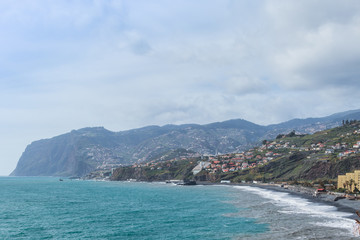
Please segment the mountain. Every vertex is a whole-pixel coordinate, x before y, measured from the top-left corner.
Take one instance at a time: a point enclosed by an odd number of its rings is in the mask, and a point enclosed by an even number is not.
[[[120,180],[135,179],[141,181],[165,181],[169,179],[184,179],[200,181],[220,182],[222,180],[227,180],[233,182],[253,181],[280,182],[289,181],[306,183],[323,182],[325,181],[334,183],[339,174],[343,175],[349,172],[353,172],[360,168],[360,152],[359,148],[360,136],[360,121],[351,121],[342,126],[318,132],[314,134],[298,134],[292,133],[265,142],[260,146],[249,149],[242,153],[237,153],[221,155],[209,157],[192,157],[175,161],[171,158],[156,162],[120,167],[112,171],[111,180]]]
[[[78,129],[53,138],[36,141],[28,145],[18,162],[16,169],[10,174],[14,176],[83,176],[96,169],[103,168],[108,168],[159,159],[169,152],[178,149],[184,149],[188,152],[179,151],[177,157],[181,158],[183,153],[187,156],[192,153],[196,153],[204,155],[209,155],[242,151],[259,144],[264,139],[274,139],[278,134],[287,133],[293,130],[303,133],[311,133],[341,125],[343,119],[360,119],[360,109],[336,114],[322,118],[295,119],[287,122],[266,126],[258,125],[242,119],[231,120],[203,125],[194,124],[155,126],[151,126],[119,132],[112,132],[102,127]]]
[[[342,120],[356,120],[360,119],[360,110],[351,110],[349,111],[343,112],[330,115],[330,116],[319,118],[296,119],[294,119],[279,124],[269,125],[268,128],[276,130],[286,130],[293,129],[299,132],[308,133],[313,133],[322,130],[333,128],[342,124]]]

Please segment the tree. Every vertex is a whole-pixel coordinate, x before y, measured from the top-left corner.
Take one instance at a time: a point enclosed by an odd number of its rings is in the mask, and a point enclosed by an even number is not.
[[[350,179],[349,183],[350,187],[350,191],[353,192],[353,186],[355,182],[353,179]]]
[[[356,183],[354,183],[354,191],[352,192],[356,193],[360,192],[359,191],[358,187],[357,189],[358,184]]]
[[[254,180],[253,179],[251,176],[246,176],[245,179],[246,182],[250,182]]]
[[[279,134],[276,138],[276,139],[280,139],[284,137],[284,134]]]
[[[268,144],[267,143],[267,140],[263,140],[262,143],[264,145]]]
[[[287,135],[288,137],[292,137],[296,136],[295,130],[294,130]]]
[[[349,183],[349,181],[345,181],[347,191],[348,190],[349,190],[350,181]]]

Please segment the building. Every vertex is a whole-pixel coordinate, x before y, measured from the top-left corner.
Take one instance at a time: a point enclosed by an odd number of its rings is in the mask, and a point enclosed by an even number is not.
[[[326,149],[325,152],[325,154],[333,154],[334,153],[334,149]]]
[[[337,187],[338,189],[342,188],[346,188],[346,175],[338,175],[338,180]]]
[[[347,173],[344,175],[339,175],[338,177],[338,181],[337,188],[344,188],[352,192],[356,189],[355,188],[359,189],[360,183],[360,170],[356,170],[352,173]]]
[[[201,161],[197,166],[196,165],[192,171],[194,176],[195,175],[198,174],[201,170],[205,168],[211,164],[210,162]]]

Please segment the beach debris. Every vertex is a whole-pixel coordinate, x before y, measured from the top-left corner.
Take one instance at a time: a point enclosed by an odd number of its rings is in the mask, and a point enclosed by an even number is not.
[[[346,198],[343,194],[342,196],[336,196],[333,201],[337,201],[341,199],[345,199]]]

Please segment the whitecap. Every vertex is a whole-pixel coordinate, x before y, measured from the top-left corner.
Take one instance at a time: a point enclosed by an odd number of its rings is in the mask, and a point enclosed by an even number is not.
[[[261,188],[256,187],[244,186],[235,186],[234,188],[244,191],[250,192],[259,196],[266,199],[269,199],[271,203],[281,207],[281,210],[278,210],[279,213],[286,214],[305,214],[309,216],[320,218],[323,220],[320,222],[315,222],[312,224],[319,226],[335,228],[344,229],[353,234],[354,227],[353,226],[354,220],[348,218],[354,214],[339,211],[335,206],[312,202],[304,198],[298,197],[285,192],[279,192]]]

